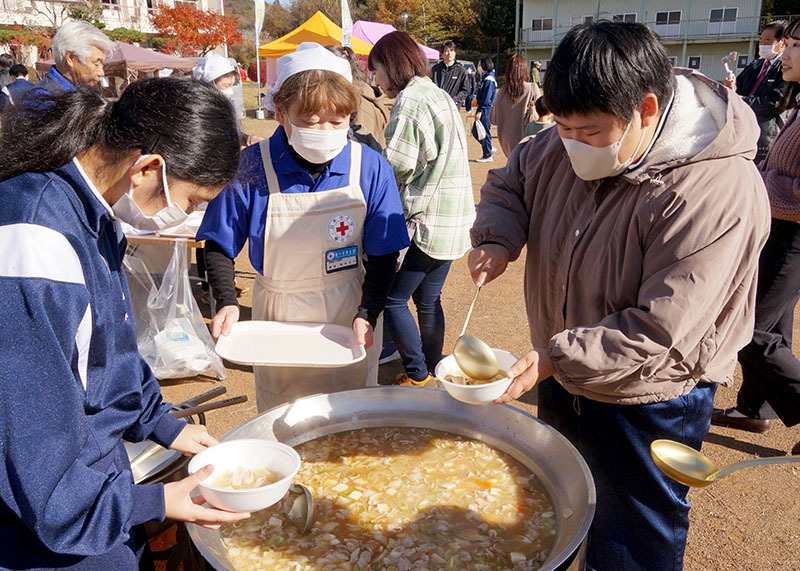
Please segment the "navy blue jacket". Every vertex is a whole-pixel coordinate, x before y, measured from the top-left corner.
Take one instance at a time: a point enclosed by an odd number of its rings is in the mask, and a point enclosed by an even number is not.
[[[163,403],[158,383],[138,353],[127,285],[121,264],[126,242],[108,207],[79,171],[74,161],[53,172],[21,175],[0,183],[0,414],[0,568],[21,569],[62,567],[109,570],[136,568],[136,539],[131,535],[138,523],[165,518],[163,485],[134,485],[122,440],[139,441],[149,437],[167,447],[185,425],[167,414],[170,405]]]
[[[14,105],[20,105],[23,101],[28,91],[34,87],[34,84],[26,79],[19,77],[12,83],[6,86]]]
[[[497,84],[494,70],[484,74],[481,82],[478,88],[477,95],[477,110],[488,118],[489,113],[494,102],[496,95]]]

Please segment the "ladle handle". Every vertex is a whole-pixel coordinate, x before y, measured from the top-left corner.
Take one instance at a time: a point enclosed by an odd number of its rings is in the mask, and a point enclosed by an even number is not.
[[[460,333],[459,337],[463,336],[465,332],[476,302],[479,293],[481,289],[481,286],[477,287],[477,288],[469,308],[464,324]]]
[[[725,467],[720,470],[713,475],[714,479],[717,480],[722,478],[728,475],[732,472],[740,469],[752,466],[764,464],[775,464],[796,462],[800,462],[800,455],[795,455],[793,456],[785,456],[753,459],[738,462]]]

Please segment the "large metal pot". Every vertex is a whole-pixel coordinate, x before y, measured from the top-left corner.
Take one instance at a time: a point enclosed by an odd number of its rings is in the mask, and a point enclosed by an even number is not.
[[[274,439],[293,446],[330,434],[361,428],[390,427],[419,427],[444,431],[480,440],[510,455],[529,469],[541,480],[553,503],[557,516],[558,531],[552,551],[542,568],[548,570],[565,569],[576,556],[584,541],[594,514],[596,499],[594,483],[587,465],[575,448],[560,434],[534,417],[515,407],[493,405],[471,406],[452,399],[445,391],[410,387],[375,387],[307,397],[273,409],[230,431],[223,439],[256,438]],[[224,549],[219,532],[189,524],[189,534],[204,558],[217,569],[233,569]]]

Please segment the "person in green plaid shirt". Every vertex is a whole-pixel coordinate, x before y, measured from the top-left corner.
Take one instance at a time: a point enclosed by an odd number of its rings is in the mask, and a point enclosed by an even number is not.
[[[441,300],[441,291],[452,261],[464,255],[470,247],[469,230],[475,218],[475,209],[467,155],[466,137],[459,113],[450,96],[431,81],[429,64],[419,46],[408,33],[397,31],[386,35],[373,46],[368,59],[369,69],[374,72],[377,84],[395,100],[386,130],[386,146],[383,153],[394,170],[404,208],[411,244],[394,281],[385,310],[386,328],[402,359],[405,372],[397,377],[397,384],[423,386],[432,379],[431,372],[442,357],[445,323]],[[419,330],[408,307],[408,300],[413,298],[417,310]]]

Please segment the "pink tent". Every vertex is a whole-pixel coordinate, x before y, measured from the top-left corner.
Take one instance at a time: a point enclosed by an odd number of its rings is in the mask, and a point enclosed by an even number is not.
[[[353,28],[352,35],[372,45],[385,35],[397,30],[390,24],[359,20],[354,23]],[[439,51],[418,43],[429,61],[439,61]]]

